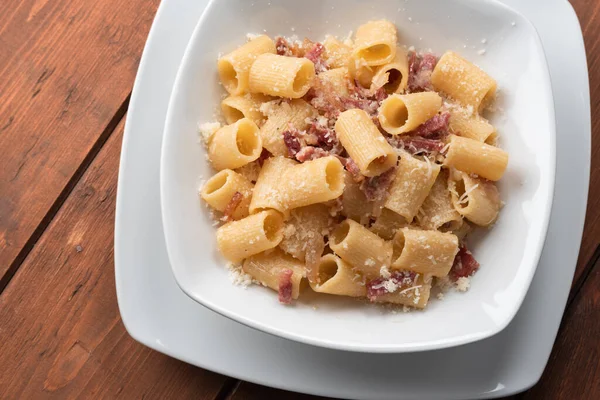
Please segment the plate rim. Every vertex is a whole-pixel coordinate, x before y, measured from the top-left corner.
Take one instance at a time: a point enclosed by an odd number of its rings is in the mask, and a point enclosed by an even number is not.
[[[173,245],[176,241],[172,235],[172,229],[165,228],[173,225],[167,216],[173,212],[167,205],[169,196],[165,189],[165,182],[169,181],[165,159],[168,155],[168,149],[174,139],[168,137],[169,126],[173,123],[178,94],[182,90],[185,71],[191,59],[194,46],[200,38],[202,27],[210,17],[215,7],[220,4],[218,0],[210,0],[203,13],[197,22],[178,68],[167,110],[160,159],[160,185],[161,215],[167,251],[172,272],[179,287],[186,295],[201,305],[225,317],[259,331],[298,342],[325,348],[364,353],[401,353],[438,350],[467,344],[486,339],[503,331],[512,321],[519,310],[529,289],[540,259],[547,234],[554,197],[556,162],[556,118],[554,108],[554,98],[546,54],[538,31],[533,23],[519,11],[497,0],[486,0],[487,7],[497,7],[502,8],[513,14],[520,24],[525,24],[532,34],[532,38],[542,58],[541,69],[544,89],[549,93],[543,98],[548,108],[548,122],[552,137],[549,143],[548,159],[543,162],[548,168],[544,173],[547,186],[542,196],[543,217],[535,247],[531,252],[532,260],[520,282],[523,289],[517,293],[506,314],[500,323],[476,327],[472,331],[456,336],[424,341],[407,343],[355,343],[347,341],[337,342],[312,335],[298,333],[288,328],[279,327],[264,321],[258,321],[239,312],[228,308],[213,300],[204,298],[185,283],[185,277],[180,269],[174,265]],[[456,0],[463,3],[481,4],[475,0]]]
[[[134,120],[133,113],[128,113],[123,141],[117,196],[117,210],[115,220],[115,269],[117,298],[122,319],[129,334],[137,341],[159,352],[203,368],[259,384],[307,393],[336,396],[336,389],[320,390],[300,385],[284,386],[273,380],[250,371],[241,373],[217,367],[207,359],[192,358],[174,348],[167,347],[159,342],[157,337],[152,335],[148,327],[143,331],[137,331],[137,315],[130,314],[129,302],[131,297],[125,294],[127,283],[123,281],[123,274],[129,267],[125,262],[121,245],[120,232],[125,224],[123,212],[124,202],[123,196],[124,175],[130,175],[129,170],[133,167],[126,167],[125,161],[129,139],[133,134],[129,122]],[[549,358],[567,300],[568,288],[571,282],[580,245],[578,240],[569,264],[572,271],[566,275],[572,277],[561,286],[563,298],[555,312],[559,315],[549,334],[551,341],[543,356],[539,357],[536,372],[531,371],[521,377],[530,379],[510,382],[494,391],[472,393],[469,397],[488,398],[508,395],[528,389],[538,381]],[[591,124],[589,108],[589,81],[581,28],[572,6],[566,0],[555,0],[555,3],[566,3],[568,8],[561,10],[564,14],[555,11],[557,15],[563,15],[571,32],[577,35],[575,44],[578,49],[578,59],[573,62],[572,68],[579,68],[578,72],[588,84],[581,88],[582,99],[586,105],[586,119],[582,133],[584,141],[579,150],[584,150],[586,161],[584,175],[589,179],[591,146],[590,141]],[[168,22],[164,19],[168,13],[167,8],[173,6],[174,1],[164,0],[160,5],[142,56],[132,95],[130,110],[134,110],[144,67],[149,61],[149,48],[154,47],[151,39],[155,38]],[[582,234],[585,210],[575,222],[575,233],[580,240]],[[583,210],[585,207],[589,185],[583,185]],[[196,5],[188,7],[200,7]]]

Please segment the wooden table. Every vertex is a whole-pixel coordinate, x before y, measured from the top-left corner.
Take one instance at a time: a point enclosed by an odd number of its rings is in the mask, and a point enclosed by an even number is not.
[[[279,391],[243,382],[187,365],[138,344],[127,334],[119,316],[115,291],[113,261],[113,231],[118,164],[124,121],[141,52],[160,0],[1,0],[0,5],[0,313],[0,399],[59,398],[129,398],[261,399],[270,396],[285,399],[312,397]],[[534,388],[513,398],[540,399],[600,399],[600,219],[600,0],[573,0],[585,37],[590,73],[593,121],[592,174],[585,232],[571,294],[550,361],[540,382]]]

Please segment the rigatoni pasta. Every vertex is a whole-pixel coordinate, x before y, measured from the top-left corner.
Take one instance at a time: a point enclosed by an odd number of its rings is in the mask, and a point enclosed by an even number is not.
[[[327,35],[323,43],[325,50],[325,57],[328,64],[331,69],[336,69],[342,67],[347,67],[352,52],[352,48],[333,36]]]
[[[206,182],[201,191],[201,197],[208,204],[215,209],[221,212],[227,212],[226,218],[240,219],[249,215],[249,206],[251,199],[254,185],[245,177],[229,169],[226,169],[219,172]]]
[[[280,285],[290,285],[290,300],[298,298],[301,288],[301,284],[304,277],[304,272],[303,263],[296,260],[279,250],[275,249],[274,251],[261,253],[250,257],[245,260],[242,266],[243,270],[255,280],[261,284],[270,288],[276,291],[280,291]]]
[[[340,141],[350,156],[357,164],[362,174],[370,177],[379,175],[388,170],[396,164],[397,156],[395,151],[378,130],[365,111],[357,109],[351,109],[340,114],[335,124],[335,129]]]
[[[471,139],[458,136],[452,135],[450,139],[448,151],[445,158],[444,165],[455,168],[466,173],[474,174],[493,181],[499,180],[503,175],[506,169],[508,162],[508,153],[496,147]]]
[[[496,136],[496,131],[495,127],[482,117],[480,115],[471,113],[466,109],[462,107],[458,107],[454,106],[449,109],[450,116],[449,125],[450,132],[456,135],[472,139],[489,144],[493,144]]]
[[[406,228],[402,228],[397,233],[393,240],[394,252],[391,266],[393,269],[406,270],[417,272],[421,274],[429,274],[438,277],[443,277],[448,275],[458,251],[458,238],[454,235],[450,233],[444,233],[437,231]]]
[[[353,179],[351,174],[346,171],[345,174],[345,184],[344,191],[341,197],[341,213],[347,218],[352,219],[360,223],[366,218],[368,219],[373,213],[374,209],[374,203],[368,200],[364,192],[360,187],[360,184]]]
[[[267,96],[252,94],[245,94],[247,95],[229,96],[221,102],[221,109],[225,119],[228,124],[232,124],[243,118],[247,118],[253,121],[257,126],[261,126],[265,118],[260,109],[261,105],[268,100]]]
[[[436,92],[425,92],[402,95],[392,95],[383,101],[379,110],[379,121],[383,129],[390,134],[395,135],[411,131],[415,129],[437,114],[442,104],[442,99]]]
[[[292,58],[266,53],[257,57],[256,61],[252,65],[249,75],[249,90],[253,93],[260,93],[268,95],[289,98],[299,98],[305,95],[311,87],[315,74],[315,68],[313,63],[309,60],[305,58]]]
[[[217,61],[220,80],[229,94],[220,103],[225,126],[220,122],[204,123],[199,126],[214,173],[200,189],[200,197],[209,206],[217,227],[217,246],[222,255],[256,282],[278,292],[280,303],[287,304],[303,297],[303,290],[422,309],[428,305],[433,285],[452,283],[462,291],[479,266],[467,248],[467,236],[475,226],[491,227],[498,220],[502,204],[496,184],[508,167],[508,154],[496,145],[499,132],[488,117],[479,114],[495,98],[496,82],[472,63],[449,51],[439,59],[431,53],[414,51],[407,43],[398,43],[396,28],[390,21],[382,20],[361,24],[353,38],[326,37],[324,43],[260,35]]]
[[[277,211],[271,210],[256,213],[240,220],[227,223],[219,228],[216,235],[217,237],[218,248],[225,258],[233,262],[239,262],[248,257],[276,247],[280,243],[283,238],[283,217]]]
[[[390,266],[392,259],[392,254],[393,250],[391,242],[387,242],[370,231],[362,225],[352,220],[347,219],[337,226],[333,231],[329,239],[329,247],[344,260],[355,268],[365,278],[372,279],[378,276],[381,268]]]
[[[408,222],[412,222],[423,202],[428,195],[440,171],[440,166],[431,162],[428,158],[419,159],[402,150],[395,178],[389,191],[389,195],[385,203],[385,207],[400,215],[405,218]]]
[[[259,174],[255,185],[251,202],[249,206],[249,212],[253,214],[262,210],[273,209],[277,210],[283,213],[287,211],[285,200],[285,194],[279,184],[283,180],[287,170],[295,166],[296,162],[287,158],[281,157],[271,157],[265,161],[263,166]]]
[[[270,103],[263,103],[270,105],[266,111],[267,120],[261,128],[260,133],[264,148],[273,155],[278,156],[284,156],[288,154],[287,148],[283,138],[283,132],[291,128],[300,130],[304,130],[307,126],[307,120],[318,116],[318,112],[308,103],[300,98],[289,102],[283,101],[278,104]]]
[[[372,66],[382,65],[392,61],[394,58],[397,46],[397,34],[396,27],[390,22],[386,20],[380,20],[378,21],[371,21],[362,25],[357,29],[356,36],[354,43],[354,48],[352,56],[356,59],[363,59],[367,65]]]
[[[282,182],[280,182],[280,190],[283,195],[283,201],[284,207],[288,210],[313,204],[326,202],[337,198],[343,193],[344,187],[344,170],[340,161],[336,158],[332,156],[328,156],[299,164],[285,171]]]
[[[463,172],[457,171],[453,171],[449,177],[449,189],[451,196],[453,205],[455,210],[470,221],[478,225],[487,227],[495,222],[498,216],[501,206],[498,190],[494,184],[484,179],[475,178]]]
[[[262,35],[257,37],[235,50],[218,59],[218,71],[221,82],[226,90],[232,95],[240,95],[248,92],[249,82],[249,74],[250,68],[258,56],[265,53],[270,53],[274,54],[276,51],[274,42],[267,35]]]
[[[452,231],[461,227],[463,223],[461,214],[455,208],[451,198],[450,190],[448,184],[448,179],[449,175],[447,170],[442,170],[435,181],[428,195],[421,206],[417,214],[418,226],[428,230]]]
[[[315,292],[354,297],[365,297],[367,293],[366,287],[358,275],[357,280],[357,274],[351,265],[347,263],[337,256],[333,254],[328,254],[321,258],[317,267],[317,279],[315,283],[311,283],[311,287]]]
[[[431,82],[436,90],[444,93],[466,106],[470,106],[479,111],[493,101],[497,86],[496,81],[478,67],[453,52],[449,51],[442,56],[436,66],[431,76]]]
[[[388,94],[397,93],[403,93],[406,89],[408,83],[409,71],[407,52],[402,48],[398,46],[394,60],[391,62],[376,68],[372,81],[377,87],[383,87]]]
[[[260,137],[259,130],[255,123],[245,117],[236,122],[221,128],[214,133],[211,137],[208,146],[208,152],[211,163],[216,170],[221,170],[226,168],[233,169],[241,167],[257,159],[260,155],[262,151],[262,141]]]

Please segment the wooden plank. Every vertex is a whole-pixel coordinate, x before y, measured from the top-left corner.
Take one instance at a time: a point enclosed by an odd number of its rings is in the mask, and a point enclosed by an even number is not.
[[[596,0],[572,0],[571,2],[579,18],[584,36],[588,61],[590,84],[592,123],[592,162],[586,222],[574,283],[581,277],[585,270],[585,266],[591,258],[594,251],[600,243],[600,3]]]
[[[0,97],[0,152],[3,166],[0,171],[0,282],[10,268],[12,274],[28,251],[22,251],[74,173],[108,126],[112,130],[111,120],[121,107],[130,92],[143,46],[159,0],[107,0],[97,1],[75,0],[17,0],[0,2]]]
[[[231,400],[261,400],[265,399],[298,400],[320,400],[329,399],[331,398],[319,397],[285,391],[264,386],[252,384],[247,382],[241,382],[229,398]]]
[[[246,382],[242,382],[236,387],[234,392],[229,398],[229,400],[258,400],[269,399],[292,400],[318,400],[331,399],[318,396],[313,396],[291,392],[271,388]],[[499,400],[515,400],[520,399],[521,395],[506,397]]]
[[[600,332],[600,261],[598,261],[586,277],[584,283],[564,317],[560,331],[547,367],[539,383],[527,393],[526,400],[545,399],[549,400],[558,399],[600,399],[600,348],[599,344]]]
[[[116,298],[112,252],[117,174],[123,126],[122,121],[116,133],[112,135],[0,297],[0,399],[31,398],[140,398],[146,396],[159,399],[174,398],[213,399],[227,378],[177,361],[138,344],[126,332],[120,319]]]

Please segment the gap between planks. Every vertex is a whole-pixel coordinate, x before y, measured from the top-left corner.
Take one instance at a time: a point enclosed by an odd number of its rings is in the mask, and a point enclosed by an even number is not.
[[[218,393],[214,398],[214,400],[229,400],[236,391],[242,382],[238,379],[229,377],[225,382]]]
[[[2,294],[22,264],[52,221],[88,168],[92,163],[108,139],[112,134],[127,111],[131,95],[130,91],[102,132],[90,150],[55,200],[34,231],[9,267],[6,273],[0,279],[0,295]]]
[[[578,280],[573,283],[565,308],[565,314],[579,294],[581,290],[584,286],[591,273],[598,263],[600,259],[600,244],[598,244],[595,249],[592,255],[585,265],[581,274]]]

